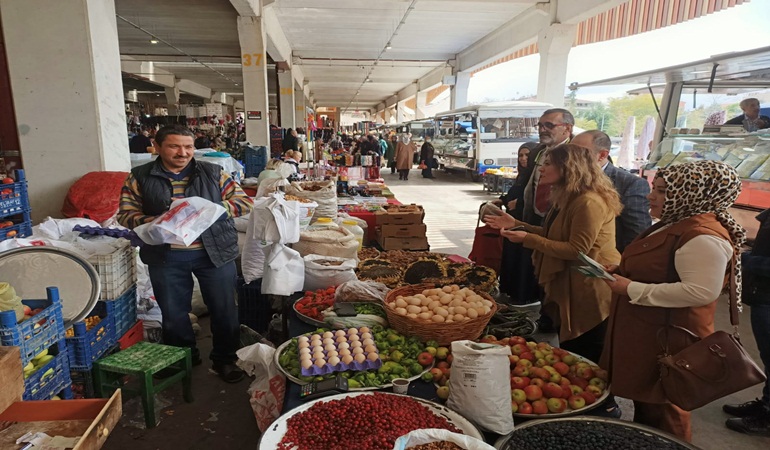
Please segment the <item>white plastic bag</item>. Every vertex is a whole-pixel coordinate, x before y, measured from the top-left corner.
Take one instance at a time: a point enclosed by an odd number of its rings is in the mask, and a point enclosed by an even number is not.
[[[170,204],[170,209],[149,223],[138,226],[134,230],[140,239],[147,244],[154,245],[170,244],[188,246],[196,240],[205,231],[219,219],[226,211],[223,206],[200,197],[189,197],[175,200]]]
[[[269,246],[264,248],[266,256],[261,291],[262,294],[288,296],[298,291],[302,290],[304,283],[304,262],[302,257],[298,252],[279,243],[274,243]]]
[[[287,178],[290,174],[280,178],[266,178],[261,181],[258,186],[257,191],[255,198],[261,198],[266,197],[271,194],[275,193],[285,186],[289,185]]]
[[[451,385],[447,406],[456,411],[462,411],[463,415],[484,429],[503,435],[512,431],[514,426],[511,407],[510,364],[509,357],[511,353],[510,347],[491,344],[477,343],[469,340],[453,341],[451,352],[453,356]]]
[[[305,269],[304,291],[313,291],[339,285],[347,281],[358,280],[355,271],[357,263],[354,259],[317,255],[307,255],[304,257]]]
[[[265,262],[265,253],[264,249],[268,244],[266,241],[255,239],[253,230],[254,228],[251,222],[253,214],[249,214],[249,225],[246,230],[246,238],[241,253],[241,268],[245,282],[250,283],[255,280],[263,277]]]
[[[300,238],[299,223],[299,203],[295,201],[286,201],[281,194],[272,194],[265,198],[256,200],[249,220],[253,233],[253,239],[285,244],[297,242]]]
[[[250,376],[255,376],[255,380],[251,384],[248,390],[251,405],[259,430],[264,433],[268,428],[280,415],[282,411],[286,387],[286,380],[274,363],[274,354],[276,350],[268,345],[257,343],[237,351],[238,360],[236,364]]]
[[[494,450],[495,448],[476,438],[452,432],[445,429],[429,428],[431,429],[418,429],[398,438],[395,442],[393,450],[404,450],[410,447],[427,444],[434,442],[445,441],[451,442],[466,450]]]

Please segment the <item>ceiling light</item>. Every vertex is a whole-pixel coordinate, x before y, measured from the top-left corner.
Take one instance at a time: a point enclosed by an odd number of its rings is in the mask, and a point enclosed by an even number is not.
[[[154,38],[153,38],[148,41],[152,44],[158,44],[159,42],[160,41]]]
[[[392,46],[390,42],[388,42],[385,47],[386,50],[388,50],[392,49]]]

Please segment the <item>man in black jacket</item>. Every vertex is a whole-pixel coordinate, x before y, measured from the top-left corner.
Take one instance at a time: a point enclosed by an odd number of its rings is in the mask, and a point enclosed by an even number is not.
[[[770,208],[755,216],[761,224],[751,251],[744,252],[741,256],[743,279],[742,299],[744,303],[750,306],[752,328],[760,355],[768,379],[763,386],[762,397],[739,405],[724,405],[723,410],[727,413],[737,417],[728,419],[725,424],[729,429],[748,434],[770,436]]]
[[[761,115],[759,114],[760,110],[760,104],[758,98],[746,98],[740,102],[740,107],[743,112],[743,114],[731,119],[724,123],[726,125],[742,125],[745,130],[751,132],[761,129],[770,128],[770,117]]]
[[[172,245],[144,245],[140,251],[141,260],[147,264],[154,294],[163,315],[163,341],[169,345],[191,348],[193,364],[200,364],[201,360],[189,317],[193,288],[192,274],[198,279],[203,299],[210,313],[213,347],[210,356],[214,369],[224,381],[234,383],[243,379],[244,373],[234,365],[237,359],[235,352],[239,349],[239,323],[234,295],[236,278],[235,260],[239,253],[233,218],[251,212],[252,201],[220,166],[194,160],[194,134],[182,126],[168,126],[157,132],[155,143],[158,159],[133,169],[123,186],[117,219],[122,225],[132,229],[142,224],[150,222],[167,211],[173,200],[196,196],[224,206],[226,212],[194,242],[187,247]]]

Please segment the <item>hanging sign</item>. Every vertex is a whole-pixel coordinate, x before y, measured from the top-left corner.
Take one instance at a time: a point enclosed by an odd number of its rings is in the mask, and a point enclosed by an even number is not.
[[[262,120],[262,112],[260,111],[247,111],[247,119],[250,120]]]

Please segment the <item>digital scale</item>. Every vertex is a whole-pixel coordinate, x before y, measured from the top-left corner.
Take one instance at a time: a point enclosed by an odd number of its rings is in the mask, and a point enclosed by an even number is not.
[[[335,378],[319,381],[314,381],[308,384],[301,386],[300,397],[301,400],[309,400],[327,396],[339,394],[348,392],[348,380],[340,374],[337,374]]]

